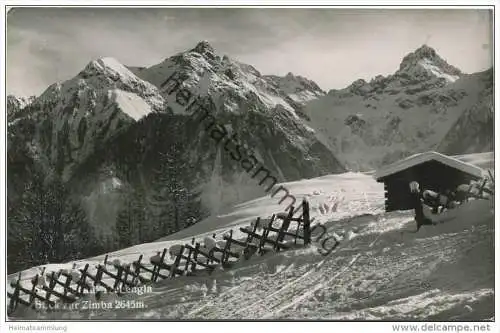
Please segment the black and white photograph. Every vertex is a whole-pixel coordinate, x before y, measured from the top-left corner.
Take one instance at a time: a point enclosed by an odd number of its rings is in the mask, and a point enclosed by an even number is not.
[[[16,322],[35,321],[27,324],[81,321],[284,321],[391,322],[386,331],[435,331],[494,332],[495,318],[495,245],[494,5],[460,7],[294,6],[152,6],[88,5],[5,6],[4,167],[5,206],[4,320],[14,332]]]

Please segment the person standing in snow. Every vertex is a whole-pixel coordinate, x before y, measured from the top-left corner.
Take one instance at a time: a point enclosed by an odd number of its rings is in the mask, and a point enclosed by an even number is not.
[[[417,224],[417,228],[416,231],[418,231],[422,225],[434,225],[433,221],[425,216],[423,210],[422,194],[419,185],[417,181],[412,181],[409,185],[412,198],[415,215],[415,220]]]

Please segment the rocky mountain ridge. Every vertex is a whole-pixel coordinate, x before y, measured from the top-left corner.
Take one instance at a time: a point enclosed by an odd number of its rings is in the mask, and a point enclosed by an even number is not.
[[[317,139],[314,131],[304,123],[303,104],[291,97],[276,78],[271,79],[262,75],[253,67],[220,55],[207,42],[201,42],[192,49],[175,55],[149,68],[127,67],[111,57],[93,60],[73,78],[53,85],[23,108],[18,117],[12,117],[8,128],[9,206],[16,207],[23,204],[23,193],[33,174],[44,174],[46,179],[60,178],[73,200],[82,206],[87,221],[104,242],[115,243],[111,239],[117,235],[126,221],[158,224],[136,227],[145,230],[136,241],[146,242],[145,234],[171,232],[208,214],[214,214],[222,208],[261,195],[276,183],[346,171],[330,150]],[[179,101],[179,96],[166,83],[173,77],[177,78],[180,89],[189,90],[192,96],[204,99],[208,111],[215,123],[210,125],[191,115]],[[323,93],[315,83],[299,77],[295,81],[300,88],[293,91],[311,95]],[[165,220],[171,221],[172,225],[157,229]],[[289,76],[287,83],[295,80]]]
[[[354,170],[369,170],[387,164],[414,153],[429,150],[440,150],[447,152],[440,143],[451,128],[465,112],[486,98],[491,105],[491,95],[483,93],[492,87],[492,76],[484,73],[465,74],[449,64],[427,45],[423,46],[404,57],[396,73],[386,76],[378,76],[368,82],[360,78],[344,89],[329,91],[327,95],[319,98],[308,103],[304,111],[310,119],[308,125],[316,130],[324,143],[330,147],[340,159],[344,163]],[[464,147],[459,153],[488,151],[492,145],[480,145],[468,150]],[[489,136],[480,142],[493,140]]]

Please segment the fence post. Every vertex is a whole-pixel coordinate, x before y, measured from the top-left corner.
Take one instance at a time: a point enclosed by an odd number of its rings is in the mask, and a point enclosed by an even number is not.
[[[259,254],[261,254],[262,255],[264,251],[263,252],[263,248],[265,244],[270,230],[266,227],[264,225],[262,235],[260,239],[258,250]],[[245,257],[245,259],[249,259],[247,258]]]
[[[135,285],[137,280],[139,280],[139,282],[141,282],[140,273],[141,263],[143,256],[142,254],[141,254],[138,259],[135,263],[135,265],[133,264],[135,267],[134,271],[134,275],[132,279],[132,283]]]
[[[69,287],[70,287],[71,279],[71,275],[67,275],[66,277],[65,275],[65,282],[63,287],[64,291],[64,296],[67,296]]]
[[[181,258],[182,258],[185,247],[183,246],[181,246],[179,253],[176,258],[171,268],[169,277],[171,278],[175,277],[176,271],[177,267],[178,268]]]
[[[10,301],[9,305],[8,314],[11,314],[16,310],[19,296],[20,296],[20,287],[21,273],[19,273],[19,275],[14,288],[15,288]]]
[[[248,245],[248,244],[252,242],[254,237],[253,234],[254,233],[256,233],[256,231],[260,223],[260,217],[257,217],[256,221],[255,222],[254,227],[252,229],[252,233],[247,236],[246,244]]]
[[[151,277],[152,282],[156,282],[159,276],[159,273],[161,269],[161,265],[164,263],[164,259],[167,251],[167,248],[164,248],[164,249],[161,256],[160,261],[158,264],[154,265],[153,271],[152,278]]]
[[[188,248],[188,252],[185,265],[184,270],[185,275],[189,274],[188,273],[189,263],[190,265],[192,252],[191,248]]]
[[[494,184],[494,177],[491,171],[491,169],[488,169],[488,173],[493,184]]]
[[[120,284],[120,282],[122,282],[121,285],[122,289],[124,289],[124,283],[121,281],[124,269],[121,265],[117,267],[116,266],[117,270],[116,275],[115,282],[113,286],[113,291],[117,292],[116,291],[118,288]],[[125,275],[125,279],[126,281],[126,277]]]
[[[279,243],[283,241],[285,234],[285,233],[288,229],[292,218],[294,213],[294,208],[292,205],[289,213],[283,222],[280,228],[279,233],[274,246],[275,251],[280,251],[280,248]]]
[[[83,294],[84,292],[84,290],[87,285],[86,283],[87,271],[89,267],[89,264],[87,263],[82,271],[81,270],[82,275],[80,279],[77,284],[80,288],[80,293]]]
[[[47,308],[49,308],[50,304],[50,298],[54,289],[56,284],[55,273],[56,272],[52,271],[51,276],[51,278],[49,284],[48,289],[46,292],[46,300]]]
[[[233,232],[232,229],[230,230],[229,239],[226,239],[226,243],[223,250],[221,261],[221,265],[224,266],[227,262],[229,258],[229,254],[232,240],[232,236]]]
[[[191,271],[194,272],[195,272],[197,263],[198,253],[200,245],[200,243],[196,243],[195,246],[194,250],[192,263],[191,266]]]
[[[484,179],[478,192],[478,196],[483,197],[483,191],[485,186],[487,182],[487,179]]]
[[[102,267],[99,263],[98,265],[97,270],[95,277],[94,286],[96,287],[101,284],[102,277],[103,275]]]
[[[33,280],[32,281],[32,287],[29,299],[30,306],[35,299],[34,293],[35,295],[36,286],[38,282],[38,275],[37,273]]]
[[[311,242],[310,224],[311,224],[310,218],[310,214],[309,205],[308,201],[304,198],[302,203],[303,207],[304,230],[303,233],[304,241],[304,245],[309,245]]]

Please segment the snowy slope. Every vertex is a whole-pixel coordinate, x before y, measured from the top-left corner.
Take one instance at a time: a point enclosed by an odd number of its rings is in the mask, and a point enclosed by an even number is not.
[[[123,112],[132,118],[137,121],[148,114],[152,112],[151,107],[142,99],[138,95],[117,89],[110,91],[112,98],[117,104]]]
[[[479,200],[469,202],[448,215],[453,219],[435,226],[426,226],[417,233],[411,212],[383,213],[383,186],[375,182],[370,176],[354,173],[347,173],[289,183],[285,186],[298,198],[307,197],[311,203],[312,217],[328,226],[328,234],[335,233],[344,239],[338,249],[325,258],[317,252],[318,242],[311,247],[252,257],[227,271],[219,270],[208,276],[182,277],[160,282],[153,287],[152,291],[141,295],[129,294],[119,299],[142,301],[144,308],[103,310],[61,311],[50,313],[36,313],[31,310],[17,313],[18,318],[99,319],[321,319],[348,320],[476,320],[493,318],[494,297],[494,228],[493,201]],[[192,235],[201,240],[203,235],[220,234],[229,228],[247,225],[256,216],[264,216],[283,210],[275,199],[260,198],[239,205],[216,217],[209,218],[190,228],[161,240],[124,249],[110,254],[109,261],[118,258],[123,262],[132,262],[141,254],[148,258],[162,248],[189,241]],[[104,255],[75,263],[80,266],[87,262],[96,264],[102,262]],[[70,269],[72,263],[46,266],[48,270],[63,268]],[[23,272],[24,279],[37,273],[37,267]],[[102,295],[105,301],[117,299],[117,295]],[[477,160],[475,156],[468,156],[468,160]],[[476,156],[479,160],[484,160],[485,156]],[[95,301],[92,295],[87,300]]]

